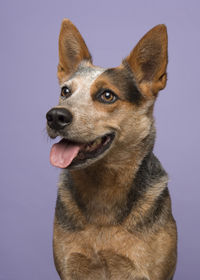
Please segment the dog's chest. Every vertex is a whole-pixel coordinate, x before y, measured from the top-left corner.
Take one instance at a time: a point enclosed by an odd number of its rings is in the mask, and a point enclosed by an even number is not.
[[[106,227],[99,228],[92,226],[88,226],[85,230],[81,231],[73,232],[68,232],[64,231],[60,226],[56,226],[54,232],[54,249],[59,251],[65,259],[74,253],[79,253],[84,255],[91,259],[98,255],[99,253],[104,252],[109,252],[115,255],[119,255],[124,256],[138,264],[142,263],[148,266],[154,261],[152,258],[152,247],[154,247],[154,254],[156,251],[156,247],[154,242],[148,242],[144,238],[140,238],[126,231],[118,226],[104,228]]]

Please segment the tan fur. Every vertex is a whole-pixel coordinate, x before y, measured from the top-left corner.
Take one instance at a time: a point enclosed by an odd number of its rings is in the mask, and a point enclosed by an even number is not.
[[[81,278],[86,280],[84,273],[84,268],[83,264],[74,258],[74,264],[69,267],[67,260],[76,254],[81,254],[91,261],[90,263],[95,262],[100,265],[101,265],[100,257],[103,256],[110,268],[111,274],[109,279],[138,279],[143,279],[144,276],[147,279],[170,279],[174,272],[175,266],[176,256],[174,253],[174,246],[176,246],[176,231],[173,223],[170,223],[161,230],[155,233],[148,233],[132,234],[128,232],[121,226],[106,227],[97,227],[88,225],[85,230],[79,233],[68,233],[55,223],[54,240],[54,247],[55,257],[58,261],[62,279],[69,279],[70,272],[67,270],[74,271]],[[125,274],[130,263],[130,270],[132,274],[131,278],[126,278],[122,275]],[[127,261],[122,261],[123,257],[127,258]],[[104,277],[96,279],[108,279]],[[120,269],[119,267],[121,262],[122,268]],[[77,264],[79,267],[79,271],[77,271]],[[163,266],[165,262],[167,265]],[[172,237],[174,234],[174,240]]]
[[[85,59],[86,60],[91,61],[91,56],[83,39],[76,27],[67,19],[63,19],[62,25],[59,38],[59,57],[58,74],[58,78],[60,82],[61,82],[67,78],[74,71],[75,71],[80,62]],[[66,45],[68,46],[68,50],[69,56],[66,56]]]
[[[113,81],[106,75],[106,71],[92,65],[92,60],[86,45],[78,30],[69,20],[63,20],[59,40],[59,57],[58,76],[60,84],[70,86],[73,92],[72,96],[67,100],[60,99],[59,105],[73,112],[73,123],[66,129],[69,139],[85,143],[97,138],[111,131],[115,131],[115,138],[109,150],[95,161],[90,161],[81,169],[70,170],[70,175],[64,169],[60,178],[58,195],[63,204],[71,223],[77,226],[72,231],[60,223],[56,217],[54,223],[54,237],[53,241],[55,265],[62,280],[107,280],[171,280],[175,271],[176,261],[176,225],[171,213],[171,202],[168,194],[163,201],[161,215],[156,221],[148,221],[148,216],[165,190],[168,179],[166,174],[160,176],[149,181],[149,187],[140,193],[140,187],[137,191],[138,198],[128,214],[122,213],[127,206],[127,198],[144,160],[153,148],[155,133],[153,114],[154,104],[158,91],[164,88],[166,83],[167,51],[167,34],[165,25],[159,25],[148,32],[140,41],[130,54],[116,70],[122,71],[127,67],[131,71],[137,87],[143,96],[139,105],[129,101],[123,89],[119,89]],[[94,97],[99,88],[108,88],[117,94],[120,100],[110,105],[98,102]],[[86,71],[84,75],[79,73],[80,66],[95,70],[92,77]],[[156,65],[153,59],[156,54]],[[73,52],[72,57],[69,51]],[[69,44],[66,48],[67,41]]]
[[[130,65],[135,76],[139,84],[147,83],[150,87],[153,94],[157,94],[157,92],[165,87],[166,83],[166,69],[168,61],[167,52],[167,45],[168,39],[165,25],[158,25],[150,30],[139,42],[130,54],[126,59]],[[153,65],[149,65],[149,56],[155,61],[151,61]],[[159,67],[154,68],[155,64],[159,64]],[[144,71],[146,67],[148,71]]]

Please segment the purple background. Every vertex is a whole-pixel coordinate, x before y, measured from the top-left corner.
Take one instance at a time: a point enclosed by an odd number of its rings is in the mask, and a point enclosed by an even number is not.
[[[199,186],[199,161],[200,157],[199,150],[199,110],[200,94],[199,90],[200,40],[200,19],[199,15],[200,7],[199,1],[162,1],[158,0],[146,1],[118,1],[114,0],[88,1],[13,1],[0,1],[0,76],[1,80],[0,85],[1,102],[0,113],[1,128],[0,163],[0,280],[52,280],[59,279],[54,267],[52,255],[52,228],[59,170],[49,166],[49,150],[53,142],[49,140],[45,131],[45,114],[49,108],[58,102],[59,90],[56,75],[56,70],[58,59],[58,38],[61,21],[65,17],[70,18],[79,29],[85,39],[94,59],[94,64],[106,67],[117,66],[144,34],[156,24],[164,23],[168,26],[169,40],[169,49],[168,84],[166,89],[160,93],[155,110],[157,129],[156,153],[170,176],[170,189],[173,206],[173,212],[177,222],[179,235],[179,254],[177,270],[174,280],[199,279],[199,266],[200,252],[199,197],[200,193]]]

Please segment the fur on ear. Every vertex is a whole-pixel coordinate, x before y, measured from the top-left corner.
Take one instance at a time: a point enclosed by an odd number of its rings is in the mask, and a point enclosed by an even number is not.
[[[73,25],[71,21],[65,18],[62,22],[59,38],[59,58],[58,71],[57,75],[60,82],[65,78],[69,77],[71,74],[75,72],[77,68],[81,61],[85,60],[91,62],[92,64],[92,58],[87,47],[85,42],[77,28]]]
[[[167,33],[167,29],[165,25],[161,24],[156,26],[147,33],[138,43],[127,58],[124,59],[123,64],[128,64],[132,71],[137,82],[141,89],[145,89],[155,95],[166,86],[167,76],[166,70],[168,61],[168,55],[167,51],[168,43]]]

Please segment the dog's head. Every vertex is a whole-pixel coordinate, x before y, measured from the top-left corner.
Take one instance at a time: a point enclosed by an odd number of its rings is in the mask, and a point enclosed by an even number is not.
[[[69,20],[65,19],[62,23],[59,39],[59,54],[58,77],[61,89],[61,92],[58,106],[52,108],[47,114],[47,130],[50,137],[54,138],[58,136],[62,137],[61,141],[52,147],[50,159],[53,165],[63,168],[81,168],[93,163],[109,154],[109,158],[114,154],[117,161],[118,153],[122,153],[126,156],[131,155],[130,151],[134,152],[134,148],[148,136],[152,132],[153,126],[153,116],[152,114],[154,102],[159,91],[165,87],[167,78],[166,70],[167,64],[167,33],[165,25],[159,25],[150,30],[139,42],[129,55],[123,60],[121,65],[115,68],[105,69],[92,65],[92,59],[87,47],[82,37],[77,29]]]

